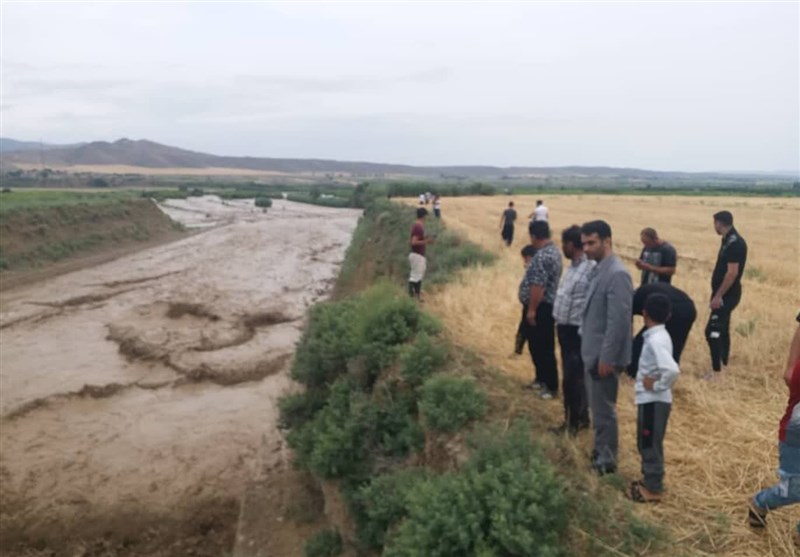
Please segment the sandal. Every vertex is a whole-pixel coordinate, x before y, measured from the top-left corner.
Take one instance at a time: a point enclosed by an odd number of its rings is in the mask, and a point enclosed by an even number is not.
[[[630,484],[629,496],[632,501],[638,503],[657,503],[661,501],[661,494],[651,492],[639,481],[635,481]]]
[[[767,511],[757,507],[754,501],[750,500],[748,507],[748,523],[751,528],[766,528]]]

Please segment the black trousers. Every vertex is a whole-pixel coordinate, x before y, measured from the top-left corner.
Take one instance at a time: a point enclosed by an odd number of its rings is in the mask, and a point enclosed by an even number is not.
[[[509,246],[513,243],[514,229],[514,224],[510,225],[504,225],[502,230],[501,235],[507,246]]]
[[[536,317],[536,325],[532,326],[526,322],[526,335],[535,370],[535,380],[544,384],[548,390],[554,393],[558,392],[558,374],[555,353],[555,323],[552,314],[553,305],[549,303],[542,302],[537,306]],[[527,305],[523,310],[527,314]]]
[[[690,332],[696,318],[696,312],[693,307],[691,312],[684,314],[675,315],[666,322],[665,327],[671,338],[673,346],[673,357],[677,363],[680,363],[680,358],[685,346]],[[638,362],[643,348],[645,327],[642,327],[633,340],[632,358],[627,370],[628,374],[632,377],[635,377],[638,369]]]
[[[723,298],[723,305],[718,309],[711,312],[705,332],[706,338],[709,346],[712,363],[712,369],[716,372],[721,371],[721,366],[727,366],[730,354],[731,343],[730,340],[730,325],[731,315],[734,309],[738,306],[741,296],[741,292],[737,292],[732,295]]]
[[[575,429],[589,424],[589,416],[587,394],[584,379],[584,370],[581,355],[581,338],[578,332],[578,326],[566,325],[557,325],[556,329],[561,352],[561,358],[563,374],[562,382],[565,417],[565,422],[570,429]]]

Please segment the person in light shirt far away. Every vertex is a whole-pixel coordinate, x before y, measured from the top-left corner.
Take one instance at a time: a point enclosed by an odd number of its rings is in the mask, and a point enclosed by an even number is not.
[[[664,464],[663,444],[672,403],[672,387],[679,374],[679,367],[673,356],[673,348],[671,338],[665,326],[671,312],[671,302],[667,296],[660,293],[649,295],[644,304],[643,315],[647,330],[644,334],[644,344],[639,361],[635,387],[635,400],[637,407],[637,445],[641,458],[642,480],[633,482],[630,487],[630,497],[635,503],[655,503],[661,500],[663,490]]]
[[[641,231],[640,238],[644,247],[639,258],[635,263],[637,269],[641,270],[641,286],[658,282],[670,283],[676,270],[677,260],[677,252],[672,245],[659,237],[657,231],[652,228],[646,228]]]
[[[540,221],[549,222],[549,210],[544,204],[542,200],[537,200],[536,205],[537,205],[533,212],[529,215],[529,219],[535,222]]]

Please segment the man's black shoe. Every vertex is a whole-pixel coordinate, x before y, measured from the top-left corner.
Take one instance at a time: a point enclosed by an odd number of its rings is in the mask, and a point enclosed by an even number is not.
[[[601,465],[597,464],[593,464],[592,467],[593,471],[599,475],[597,476],[603,476],[608,474],[612,474],[616,473],[616,466],[611,464],[607,464]]]

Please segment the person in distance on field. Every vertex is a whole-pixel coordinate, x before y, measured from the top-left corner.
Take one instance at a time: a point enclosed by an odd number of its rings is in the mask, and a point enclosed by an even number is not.
[[[544,205],[542,200],[537,200],[536,205],[537,205],[533,212],[529,216],[528,218],[535,222],[536,221],[541,221],[548,222],[549,218],[549,212],[548,208]]]
[[[408,286],[409,295],[419,300],[421,297],[421,286],[426,270],[426,260],[425,255],[426,249],[426,245],[433,243],[434,238],[425,238],[424,221],[429,212],[423,206],[416,209],[417,219],[413,225],[411,231],[410,245],[411,251],[409,255],[410,271]]]
[[[677,259],[677,252],[672,245],[659,237],[655,229],[651,228],[646,228],[641,231],[640,239],[644,247],[639,258],[635,263],[637,269],[641,270],[641,285],[657,282],[670,283],[676,269]]]
[[[503,213],[500,220],[501,236],[508,247],[512,245],[514,233],[514,224],[518,214],[514,208],[514,201],[509,201],[507,209]]]
[[[779,426],[779,465],[778,474],[781,481],[776,485],[762,490],[751,499],[749,506],[748,521],[751,527],[760,529],[765,527],[768,512],[784,506],[800,503],[800,326],[798,326],[794,335],[784,373],[784,379],[789,389],[789,398],[786,410]],[[794,544],[800,549],[800,522],[798,522],[794,531]],[[800,313],[796,319],[800,324]]]
[[[704,378],[708,380],[718,379],[723,367],[728,365],[730,350],[730,321],[732,312],[738,305],[741,299],[742,291],[741,280],[745,267],[748,249],[745,241],[733,226],[733,215],[727,211],[720,211],[714,215],[714,229],[722,238],[721,244],[711,280],[712,297],[709,305],[711,312],[706,329],[706,336],[711,355],[712,369]]]
[[[631,331],[633,286],[631,277],[621,260],[614,254],[611,228],[604,220],[586,222],[581,229],[581,239],[586,257],[598,262],[592,274],[587,302],[580,329],[581,339],[581,354],[588,382],[587,390],[594,435],[594,445],[592,457],[592,467],[600,475],[615,472],[618,448],[618,428],[616,408],[619,380],[618,373],[630,364],[632,339]]]

